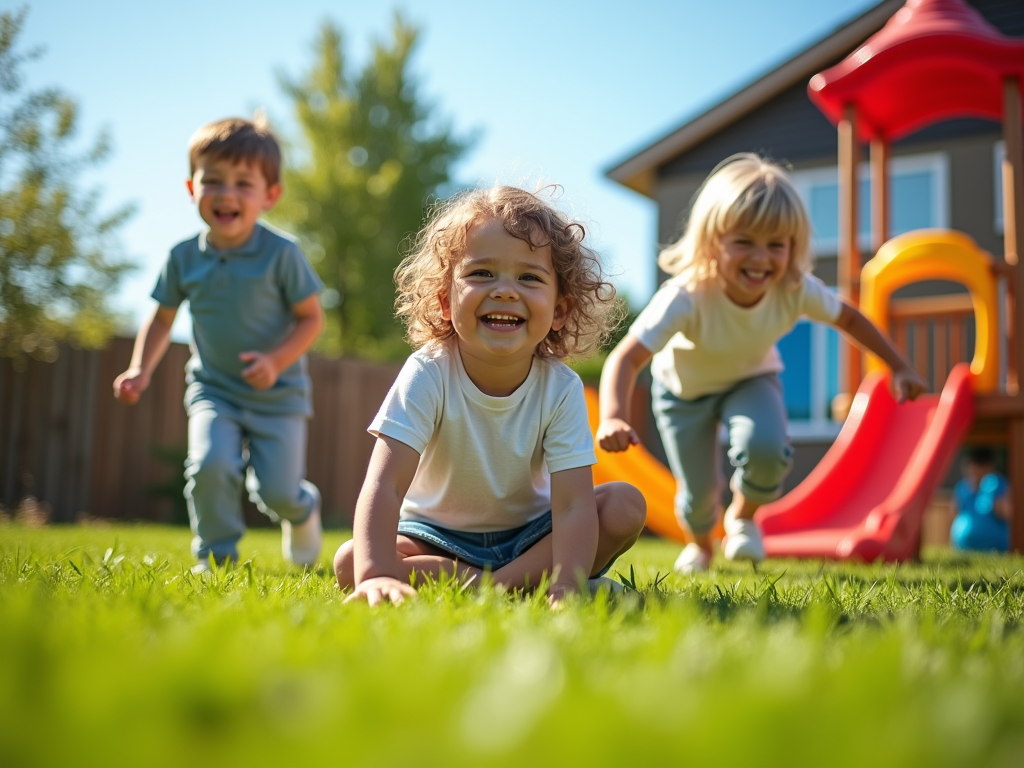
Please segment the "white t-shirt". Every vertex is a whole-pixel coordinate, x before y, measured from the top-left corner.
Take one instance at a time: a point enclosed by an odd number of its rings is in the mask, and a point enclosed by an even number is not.
[[[370,434],[397,439],[421,454],[419,466],[401,507],[401,518],[431,522],[446,528],[471,532],[490,532],[521,527],[550,509],[550,473],[596,464],[596,459],[582,383],[577,374],[560,361],[535,357],[527,380],[508,397],[492,397],[481,392],[467,375],[454,341],[429,345],[410,355],[369,428]]]
[[[677,277],[665,282],[628,331],[653,354],[652,375],[672,393],[687,400],[728,390],[739,381],[762,374],[783,371],[783,365],[775,344],[783,336],[790,331],[802,316],[825,323],[834,323],[839,317],[842,302],[818,278],[807,274],[797,288],[776,284],[754,307],[740,307],[729,299],[718,281],[710,280],[693,292],[688,291]]]

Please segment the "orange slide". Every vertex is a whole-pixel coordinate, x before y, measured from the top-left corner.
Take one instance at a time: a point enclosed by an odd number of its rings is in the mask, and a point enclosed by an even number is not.
[[[659,535],[686,543],[692,539],[678,524],[674,514],[675,479],[664,465],[641,446],[637,444],[624,452],[616,453],[607,452],[596,446],[598,464],[593,468],[595,485],[613,481],[626,481],[637,487],[647,500],[647,528]],[[591,431],[596,435],[599,419],[598,393],[593,387],[585,387]]]

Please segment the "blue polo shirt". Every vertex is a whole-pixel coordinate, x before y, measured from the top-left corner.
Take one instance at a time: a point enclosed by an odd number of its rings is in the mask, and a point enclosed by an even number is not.
[[[270,352],[282,343],[296,323],[291,306],[322,290],[322,283],[293,239],[259,222],[248,242],[239,248],[219,251],[207,242],[205,231],[173,248],[151,296],[162,306],[175,308],[188,299],[193,322],[192,355],[186,366],[186,407],[207,396],[219,397],[243,408],[270,415],[312,415],[311,388],[305,355],[280,375],[273,388],[257,392],[240,375],[245,365],[237,356],[244,351]]]

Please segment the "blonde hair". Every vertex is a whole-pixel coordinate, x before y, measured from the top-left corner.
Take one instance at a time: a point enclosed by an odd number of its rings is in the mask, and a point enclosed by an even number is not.
[[[727,233],[740,230],[753,234],[785,237],[791,240],[790,258],[783,283],[790,287],[797,287],[814,266],[810,246],[810,225],[806,210],[788,176],[780,166],[752,153],[734,154],[719,164],[702,184],[693,201],[684,234],[679,240],[663,249],[658,258],[658,266],[668,274],[681,277],[687,289],[693,290],[717,275],[717,259],[720,238]]]
[[[555,358],[582,357],[596,351],[618,319],[620,309],[615,301],[615,288],[605,280],[598,256],[584,244],[585,230],[581,224],[568,218],[537,195],[512,186],[495,186],[490,188],[465,192],[437,205],[414,241],[411,250],[395,271],[397,288],[396,313],[406,324],[408,341],[416,349],[432,341],[448,339],[455,335],[453,324],[444,318],[439,297],[450,293],[456,266],[465,254],[468,230],[476,222],[489,219],[501,220],[506,232],[534,247],[550,246],[559,295],[568,300],[568,314],[565,324],[558,330],[552,329],[535,351],[538,356]]]
[[[190,170],[190,178],[194,176],[200,157],[206,157],[215,160],[223,160],[233,163],[255,163],[260,169],[269,187],[280,181],[282,158],[280,146],[271,129],[265,114],[259,109],[251,121],[240,118],[230,118],[210,123],[199,128],[190,139],[188,147]]]

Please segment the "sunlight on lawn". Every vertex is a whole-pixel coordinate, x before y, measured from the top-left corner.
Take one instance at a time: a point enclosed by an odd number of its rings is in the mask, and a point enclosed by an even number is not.
[[[5,765],[266,765],[275,764],[612,765],[633,764],[1017,766],[1024,751],[1024,559],[931,552],[923,562],[896,567],[771,560],[759,570],[730,564],[695,579],[669,573],[677,548],[662,540],[644,539],[614,567],[640,587],[619,599],[582,600],[554,614],[539,595],[525,598],[431,583],[399,608],[343,604],[326,565],[345,535],[328,531],[322,569],[305,573],[285,567],[276,531],[252,530],[243,541],[241,566],[200,577],[190,574],[187,530],[139,524],[98,527],[0,528],[0,762]]]

